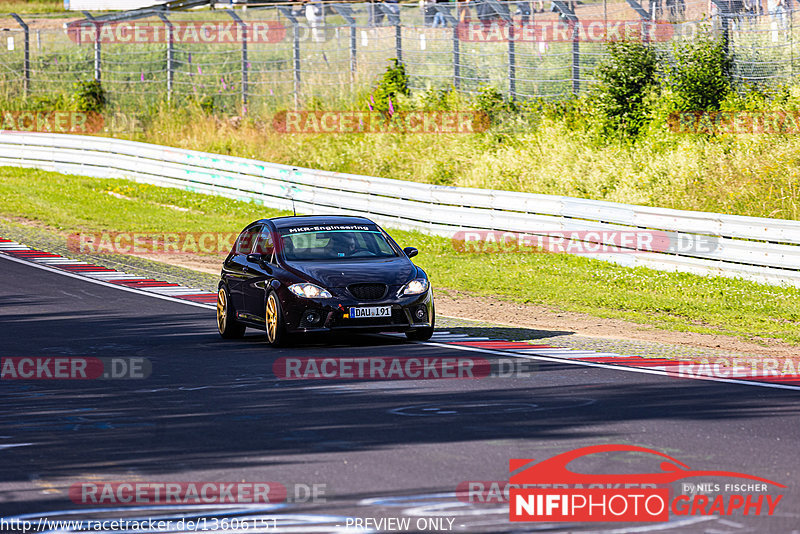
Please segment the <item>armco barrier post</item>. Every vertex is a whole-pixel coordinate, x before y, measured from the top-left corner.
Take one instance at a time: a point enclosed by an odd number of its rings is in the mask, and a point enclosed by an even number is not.
[[[25,96],[28,96],[30,88],[30,50],[29,27],[16,13],[11,13],[11,15],[22,28],[24,33],[24,52],[23,75],[23,92]]]
[[[167,98],[168,102],[172,101],[173,88],[174,84],[174,30],[173,25],[163,13],[159,12],[158,15],[165,24],[167,31]]]
[[[248,39],[247,26],[237,14],[232,10],[226,10],[226,13],[240,25],[242,32],[241,57],[241,91],[242,113],[245,113],[247,107],[248,97]]]

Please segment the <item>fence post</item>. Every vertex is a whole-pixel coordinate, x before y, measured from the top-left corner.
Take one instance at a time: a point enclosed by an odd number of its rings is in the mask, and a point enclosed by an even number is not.
[[[516,58],[515,45],[514,22],[507,3],[501,3],[496,0],[477,0],[487,3],[499,18],[509,27],[508,38],[508,65],[509,87],[509,96],[511,101],[515,101],[516,91]]]
[[[394,4],[388,5],[385,3],[380,3],[375,5],[383,11],[389,21],[395,28],[395,41],[396,57],[398,61],[402,63],[402,29],[400,16],[399,12],[400,4]],[[394,11],[392,6],[397,6],[398,11]]]
[[[572,80],[572,91],[574,95],[578,95],[580,88],[580,47],[579,20],[572,9],[562,0],[552,0],[552,6],[551,10],[560,14],[560,20],[565,20],[571,25],[573,30],[572,35],[572,62],[571,66]]]
[[[329,4],[339,15],[343,17],[350,27],[350,62],[351,82],[355,82],[355,76],[357,68],[357,36],[356,21],[351,10],[350,6],[335,4]]]
[[[453,42],[453,82],[456,89],[460,89],[460,39],[457,19],[452,14],[451,7],[437,3],[433,6],[444,18],[446,23],[450,24],[453,30],[452,38]]]
[[[174,82],[174,32],[173,25],[163,13],[159,12],[158,15],[160,19],[164,22],[167,29],[167,101],[172,103],[172,98]]]
[[[729,7],[727,4],[727,0],[710,0],[717,6],[719,15],[721,20],[723,48],[726,55],[730,53],[729,47],[730,16],[733,14],[729,11]]]
[[[292,13],[290,8],[286,6],[278,6],[280,13],[289,20],[293,27],[293,60],[294,82],[294,105],[296,110],[299,106],[301,78],[300,63],[299,29],[299,23]]]
[[[402,53],[402,28],[399,23],[395,27],[395,43],[397,60],[401,63],[403,62]]]
[[[650,30],[652,28],[650,21],[653,17],[653,15],[642,7],[636,0],[626,0],[631,7],[639,16],[642,22],[642,39],[643,43],[648,43]]]
[[[243,115],[246,112],[248,99],[248,47],[247,43],[248,39],[247,25],[242,20],[233,10],[226,10],[226,13],[240,25],[242,38],[241,59],[241,91],[242,111]]]
[[[788,13],[789,23],[789,33],[790,55],[790,77],[794,77],[794,54],[793,33],[794,29],[793,28],[794,8],[792,0],[787,0]]]
[[[513,20],[509,24],[508,61],[509,59],[509,86],[510,100],[514,102],[516,94],[516,66],[515,43],[514,29]]]
[[[580,45],[579,28],[577,18],[573,23],[573,33],[572,56],[572,93],[577,96],[580,91]]]
[[[101,36],[100,38],[101,31],[100,27],[101,23],[96,21],[94,17],[87,11],[82,11],[82,12],[86,18],[94,23],[95,27],[94,57],[94,80],[100,83],[101,79]]]
[[[23,78],[23,92],[26,97],[28,96],[30,88],[30,50],[29,27],[16,13],[11,13],[11,15],[22,28],[24,33],[24,55]]]
[[[355,81],[356,74],[357,68],[357,32],[355,24],[355,20],[352,21],[354,22],[350,24],[350,48],[351,70],[351,77],[352,81]]]

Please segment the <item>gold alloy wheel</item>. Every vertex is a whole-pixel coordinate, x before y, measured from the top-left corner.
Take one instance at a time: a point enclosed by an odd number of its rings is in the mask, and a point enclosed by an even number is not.
[[[277,333],[278,320],[277,303],[274,293],[271,293],[267,299],[266,312],[266,326],[267,338],[270,343],[274,343],[276,339]]]
[[[218,329],[220,333],[224,333],[225,331],[227,319],[227,299],[226,294],[224,288],[221,288],[218,293],[217,306],[217,317]]]

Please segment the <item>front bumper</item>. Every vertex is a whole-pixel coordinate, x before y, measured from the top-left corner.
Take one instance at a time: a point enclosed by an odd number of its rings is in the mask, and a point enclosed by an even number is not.
[[[280,295],[287,330],[292,333],[309,332],[324,332],[345,330],[362,331],[391,331],[402,332],[418,328],[431,327],[434,316],[432,290],[419,295],[387,298],[373,301],[359,301],[352,299],[336,297],[329,299],[310,299],[298,297],[288,291]],[[346,316],[350,307],[379,307],[391,305],[392,311],[391,317],[371,318],[350,318]],[[423,318],[417,317],[421,309]]]

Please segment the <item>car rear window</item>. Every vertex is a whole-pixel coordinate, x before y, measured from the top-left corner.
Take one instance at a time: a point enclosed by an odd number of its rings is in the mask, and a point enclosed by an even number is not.
[[[382,233],[375,226],[365,225],[354,226],[304,227],[280,229],[284,255],[287,261],[306,261],[321,260],[332,261],[346,259],[395,257],[397,255]]]

